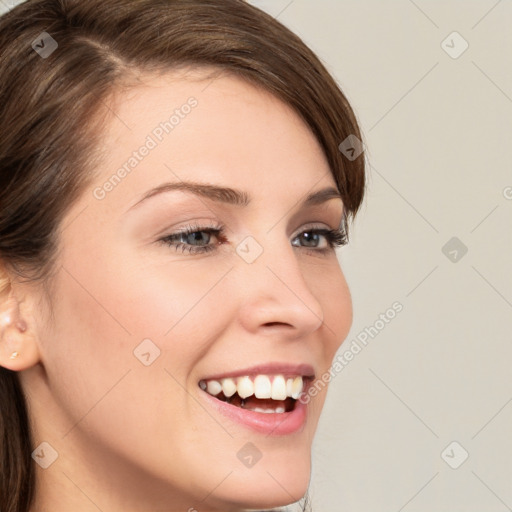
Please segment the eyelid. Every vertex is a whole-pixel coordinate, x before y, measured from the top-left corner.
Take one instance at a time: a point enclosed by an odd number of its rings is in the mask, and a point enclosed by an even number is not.
[[[196,221],[191,221],[184,225],[179,227],[174,228],[170,228],[171,230],[170,234],[180,233],[185,232],[191,231],[193,229],[197,229],[198,231],[212,229],[225,229],[225,225],[219,222],[209,220],[204,222]]]
[[[320,221],[312,221],[314,222],[309,222],[300,226],[294,233],[296,233],[291,237],[294,238],[303,232],[308,230],[315,229],[324,230],[322,229],[331,230],[335,230],[340,228],[338,227],[333,227],[326,222]]]
[[[232,230],[223,222],[211,219],[182,221],[178,227],[175,225],[168,227],[156,236],[163,237],[175,234],[184,233],[193,230],[221,230],[225,232],[231,232]],[[328,221],[310,221],[300,225],[290,236],[295,237],[303,231],[310,229],[327,229],[332,230],[343,229],[345,225],[344,218],[342,218],[340,224],[336,226],[332,226]]]

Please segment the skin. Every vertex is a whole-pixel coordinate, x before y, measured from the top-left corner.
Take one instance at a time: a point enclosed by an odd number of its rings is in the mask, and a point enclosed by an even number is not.
[[[317,207],[297,207],[308,193],[336,184],[319,144],[305,123],[286,105],[268,93],[229,75],[206,81],[198,74],[146,77],[143,84],[117,95],[104,137],[105,158],[91,187],[86,189],[61,222],[58,261],[48,297],[40,287],[13,281],[10,295],[3,298],[3,313],[11,315],[2,339],[1,364],[18,372],[29,403],[35,446],[47,441],[58,453],[58,459],[45,470],[36,465],[38,484],[33,512],[96,511],[153,512],[235,510],[283,505],[299,499],[306,492],[310,477],[311,445],[326,393],[322,391],[309,402],[305,429],[287,436],[267,436],[232,421],[203,405],[197,381],[206,376],[268,362],[312,363],[318,378],[327,370],[352,324],[351,296],[334,249],[321,253],[313,247],[291,245],[296,236],[311,227],[336,229],[344,210],[340,199],[332,199]],[[155,128],[193,95],[199,105],[102,200],[94,198],[93,189],[103,185]],[[178,191],[158,195],[130,209],[146,192],[160,184],[185,180],[205,182],[241,189],[251,196],[250,206],[240,207]],[[157,240],[191,224],[226,226],[226,240],[211,253],[192,255],[168,246]],[[160,350],[160,356],[147,367],[134,356],[133,350],[148,337]],[[250,265],[234,249],[249,235],[263,247],[263,253]],[[236,453],[249,441],[261,451],[262,459],[252,468],[244,467]],[[15,361],[8,358],[13,347],[21,353]]]

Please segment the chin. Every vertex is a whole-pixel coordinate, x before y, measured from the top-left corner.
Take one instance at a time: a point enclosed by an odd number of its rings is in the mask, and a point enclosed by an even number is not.
[[[310,482],[311,472],[311,451],[299,450],[294,452],[275,450],[281,453],[265,453],[262,457],[252,468],[236,469],[217,490],[215,504],[223,510],[238,510],[242,509],[259,510],[271,509],[277,507],[285,506],[300,500],[306,493]]]

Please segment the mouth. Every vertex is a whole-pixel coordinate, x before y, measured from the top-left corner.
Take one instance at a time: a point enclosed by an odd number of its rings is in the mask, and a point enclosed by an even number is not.
[[[308,382],[308,377],[299,375],[295,376],[275,375],[264,375],[260,374],[255,376],[247,375],[234,378],[228,377],[219,380],[213,379],[199,381],[201,389],[217,399],[239,408],[255,412],[270,414],[281,414],[293,411],[297,401]]]
[[[309,365],[291,368],[288,364],[272,371],[268,366],[266,373],[259,369],[246,370],[240,371],[236,374],[224,375],[201,379],[198,384],[210,404],[223,414],[255,430],[269,434],[287,434],[297,431],[304,425],[306,418],[306,405],[299,400],[301,394],[305,392],[314,379],[313,369]]]

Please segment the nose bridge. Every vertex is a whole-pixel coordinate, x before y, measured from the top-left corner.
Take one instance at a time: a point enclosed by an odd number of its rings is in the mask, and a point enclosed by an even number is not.
[[[275,234],[272,236],[265,236],[262,244],[252,237],[248,237],[238,245],[237,252],[241,258],[238,264],[245,290],[244,295],[245,299],[241,313],[242,320],[247,328],[253,331],[261,326],[271,324],[280,324],[293,327],[297,334],[303,335],[319,328],[323,322],[323,309],[321,303],[309,288],[295,250],[287,240]]]

